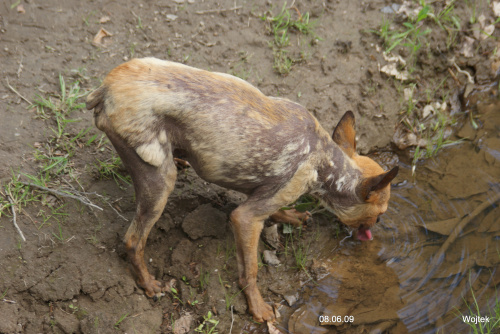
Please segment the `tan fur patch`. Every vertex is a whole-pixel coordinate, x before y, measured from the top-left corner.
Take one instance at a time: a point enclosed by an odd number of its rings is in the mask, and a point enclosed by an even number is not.
[[[144,144],[136,148],[137,154],[146,162],[154,166],[159,167],[164,161],[166,157],[163,149],[158,140],[154,140],[152,143]]]
[[[160,144],[166,144],[167,142],[167,135],[165,130],[162,130],[159,135],[158,139]]]
[[[300,165],[298,169],[292,178],[273,198],[273,202],[281,205],[285,205],[293,202],[302,194],[307,193],[310,189],[315,188],[315,184],[318,180],[318,171],[314,168],[314,164],[309,160]]]

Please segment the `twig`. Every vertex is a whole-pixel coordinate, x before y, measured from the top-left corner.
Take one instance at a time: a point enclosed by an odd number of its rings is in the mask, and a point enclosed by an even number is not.
[[[463,85],[461,83],[460,81],[456,76],[451,69],[452,68],[448,68],[448,70],[450,74],[455,81],[459,87]]]
[[[496,194],[491,200],[487,200],[480,205],[473,211],[469,214],[463,217],[460,221],[455,227],[450,234],[447,239],[442,245],[438,251],[433,258],[428,266],[429,270],[419,284],[415,289],[416,290],[420,288],[434,273],[440,264],[443,260],[446,252],[451,245],[458,237],[468,224],[478,215],[486,209],[491,206],[495,203],[500,200],[500,193]]]
[[[10,195],[6,195],[7,197],[7,198],[11,204],[11,208],[13,215],[13,224],[17,230],[24,242],[26,242],[26,238],[24,237],[23,233],[19,227],[16,220],[17,216],[16,218],[15,206],[13,201]]]
[[[11,300],[10,300],[3,298],[2,301],[10,304],[15,304],[18,302]]]
[[[128,222],[129,220],[125,217],[119,213],[119,212],[112,204],[107,201],[106,202],[115,212],[119,217]],[[116,203],[116,201],[113,202]]]
[[[213,13],[217,13],[221,12],[237,10],[242,8],[242,6],[236,6],[236,7],[224,9],[216,9],[200,11],[196,11],[196,14],[202,15],[204,14]]]
[[[234,321],[233,306],[232,304],[231,306],[231,319],[232,317],[231,323],[230,330],[229,334],[233,333],[232,332],[233,325]]]
[[[112,204],[108,202],[107,198],[95,192],[85,192],[83,187],[82,186],[78,181],[79,180],[75,180],[82,189],[84,191],[79,191],[75,189],[74,188],[68,181],[64,179],[64,182],[73,189],[71,191],[83,197],[90,203],[90,199],[88,199],[87,195],[94,195],[100,198],[112,208],[119,217],[128,222],[128,219],[121,215],[116,208],[111,205]]]
[[[11,90],[16,94],[22,99],[29,104],[32,105],[32,103],[18,92],[11,86],[8,80],[8,78],[6,78],[7,85],[10,90]]]
[[[96,208],[102,211],[104,210],[100,207],[90,202],[90,200],[86,198],[81,196],[77,196],[70,194],[69,194],[56,190],[41,186],[28,182],[18,181],[22,184],[40,189],[57,195],[60,196],[75,199],[86,205]]]
[[[460,67],[454,62],[453,64],[459,73],[461,73],[467,76],[469,83],[474,84],[474,80],[470,74],[470,73],[464,70],[460,69]]]
[[[21,54],[21,58],[17,72],[17,76],[19,79],[23,68],[22,62],[23,60],[23,54]]]

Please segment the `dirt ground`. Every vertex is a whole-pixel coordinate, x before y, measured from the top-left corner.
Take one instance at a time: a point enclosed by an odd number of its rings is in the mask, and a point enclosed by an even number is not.
[[[216,328],[219,333],[266,333],[264,325],[253,323],[244,298],[238,289],[233,237],[227,221],[230,213],[244,196],[204,182],[190,169],[181,171],[165,211],[151,233],[145,255],[152,275],[165,281],[176,279],[176,291],[157,301],[146,298],[131,276],[121,240],[134,214],[135,202],[133,187],[124,181],[105,178],[99,161],[109,161],[114,155],[112,147],[92,125],[92,113],[77,107],[62,118],[50,117],[30,105],[41,98],[62,101],[60,75],[68,92],[76,81],[81,96],[76,103],[84,103],[84,94],[94,89],[112,68],[131,58],[151,56],[180,62],[208,70],[229,73],[247,80],[268,95],[284,97],[302,103],[329,132],[346,110],[353,110],[356,116],[358,149],[362,153],[377,152],[385,166],[390,167],[400,160],[408,166],[414,151],[395,154],[394,133],[402,123],[403,84],[380,72],[380,66],[389,63],[381,53],[381,39],[371,31],[379,29],[383,19],[381,9],[392,3],[387,1],[295,1],[290,11],[293,17],[307,13],[316,21],[313,33],[290,32],[290,44],[285,53],[293,62],[287,74],[276,73],[276,41],[270,31],[270,21],[262,18],[279,14],[283,4],[269,1],[222,1],[184,0],[144,2],[94,1],[10,1],[0,3],[0,179],[3,205],[0,222],[0,333],[177,333],[194,332],[210,311],[219,323]],[[496,37],[475,43],[475,57],[467,58],[462,52],[466,36],[473,36],[471,25],[464,24],[453,47],[446,48],[446,34],[436,28],[427,45],[419,51],[412,82],[421,86],[420,101],[425,101],[425,87],[438,86],[451,95],[433,92],[432,99],[449,98],[460,108],[466,75],[455,73],[458,78],[448,75],[451,58],[480,83],[492,82],[496,75],[494,53]],[[303,332],[292,317],[289,329],[288,320],[293,311],[283,297],[296,294],[308,280],[322,276],[311,255],[305,263],[311,274],[297,268],[293,252],[278,250],[281,266],[262,265],[259,271],[259,285],[266,301],[280,304],[283,317],[278,324],[282,331]],[[294,241],[310,245],[309,254],[320,251],[322,243],[337,242],[339,226],[319,215]],[[43,184],[52,189],[71,189],[93,193],[87,196],[103,211],[69,198],[20,185],[14,186],[11,180],[30,181],[26,174],[45,178]],[[17,189],[14,205],[17,211],[17,222],[26,239],[22,240],[14,226],[7,195],[9,190]],[[360,325],[360,333],[387,319],[373,319]],[[456,6],[457,17],[468,17],[467,6],[459,1]],[[338,256],[356,256],[358,267],[362,251],[351,251]],[[65,166],[56,171],[50,167],[65,157]],[[98,42],[94,38],[102,27],[108,35]],[[345,269],[345,276],[357,276],[357,271]],[[363,251],[377,253],[369,246],[363,246]],[[269,244],[262,242],[259,249],[270,249]],[[280,231],[281,243],[286,244],[286,237]],[[382,290],[373,292],[375,296],[384,297]],[[115,173],[127,174],[115,165]],[[64,126],[55,122],[63,118]],[[486,19],[493,20],[490,11]]]

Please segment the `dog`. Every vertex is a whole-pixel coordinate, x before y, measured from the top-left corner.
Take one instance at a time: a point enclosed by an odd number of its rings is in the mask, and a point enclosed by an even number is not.
[[[279,210],[306,193],[315,196],[345,224],[357,230],[359,240],[372,240],[371,228],[387,209],[390,195],[390,184],[399,171],[397,166],[386,173],[373,159],[356,154],[355,121],[352,111],[346,112],[330,136],[313,115],[300,105],[287,99],[268,97],[246,81],[227,74],[211,72],[168,61],[152,58],[132,59],[116,67],[106,76],[101,86],[88,96],[86,106],[90,110],[94,109],[95,126],[106,133],[132,178],[136,196],[136,214],[124,238],[125,247],[139,285],[150,298],[167,290],[166,286],[149,274],[144,259],[144,251],[149,232],[162,213],[169,195],[174,188],[177,172],[173,155],[174,150],[181,153],[200,177],[207,181],[246,194],[248,198],[230,214],[230,224],[236,241],[239,284],[244,291],[253,319],[258,322],[273,321],[275,317],[272,307],[264,301],[257,287],[257,274],[258,242],[265,220],[271,216],[300,223],[301,219],[289,217],[295,213]]]

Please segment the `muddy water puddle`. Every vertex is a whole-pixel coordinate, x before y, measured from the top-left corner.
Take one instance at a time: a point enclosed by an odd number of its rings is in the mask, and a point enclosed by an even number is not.
[[[362,243],[349,239],[326,246],[315,260],[328,271],[326,276],[304,289],[300,304],[288,319],[288,330],[293,333],[428,333],[468,333],[471,327],[464,322],[464,316],[483,316],[493,324],[495,312],[499,312],[500,256],[500,107],[497,100],[496,106],[479,115],[480,130],[474,132],[466,130],[471,124],[466,124],[460,133],[472,134],[469,139],[445,149],[435,158],[418,165],[413,176],[410,166],[403,166],[398,180],[406,180],[393,187],[390,208],[374,231],[374,241]],[[494,331],[500,331],[500,322]]]

